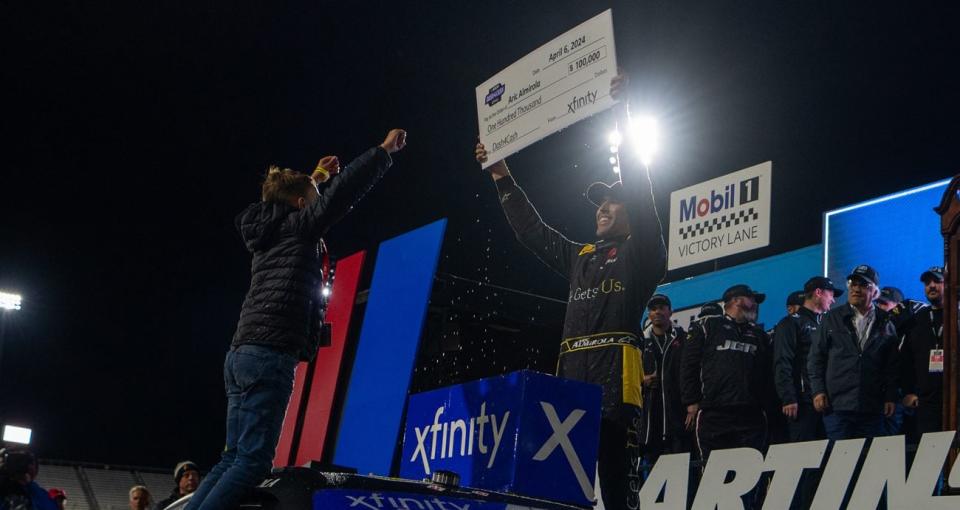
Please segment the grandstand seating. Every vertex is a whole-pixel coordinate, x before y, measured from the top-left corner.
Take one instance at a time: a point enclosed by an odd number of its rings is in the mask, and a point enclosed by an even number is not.
[[[128,498],[129,490],[133,485],[146,485],[154,497],[154,502],[167,498],[175,485],[171,473],[165,470],[135,467],[104,466],[56,461],[41,461],[37,481],[44,488],[63,488],[67,494],[66,510],[125,510],[129,509]]]

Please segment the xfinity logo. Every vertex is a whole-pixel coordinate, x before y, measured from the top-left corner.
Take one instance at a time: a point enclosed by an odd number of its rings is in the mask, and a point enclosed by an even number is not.
[[[404,510],[469,510],[471,504],[465,503],[458,505],[450,501],[442,501],[435,497],[431,499],[424,498],[383,496],[376,492],[369,495],[357,496],[345,496],[350,503],[349,507],[367,508],[371,510],[391,509]]]
[[[511,412],[506,410],[501,416],[486,412],[486,402],[482,402],[478,416],[441,422],[446,407],[441,406],[435,410],[433,423],[414,428],[417,443],[409,462],[416,462],[419,458],[426,474],[431,474],[430,461],[447,458],[473,456],[475,447],[479,455],[488,455],[487,470],[493,467]],[[540,400],[540,406],[553,432],[532,457],[536,461],[545,461],[559,449],[576,478],[585,497],[589,500],[594,499],[592,476],[588,475],[570,437],[570,433],[587,412],[583,409],[574,409],[562,421],[552,404]]]
[[[588,476],[576,451],[569,437],[570,432],[586,413],[584,409],[575,409],[561,422],[554,407],[549,403],[541,401],[540,404],[554,433],[546,441],[534,456],[532,460],[545,461],[559,446],[576,478],[585,497],[589,500],[595,499],[593,491],[593,480]]]
[[[595,104],[597,97],[597,91],[587,91],[583,96],[574,96],[571,101],[567,105],[568,109],[567,114],[574,114],[577,110],[590,105]]]
[[[499,418],[494,414],[486,414],[486,402],[482,402],[478,416],[441,422],[440,418],[446,408],[442,406],[436,409],[433,423],[414,428],[417,444],[410,462],[415,462],[419,456],[425,472],[428,476],[431,472],[429,462],[437,459],[438,434],[439,436],[439,459],[469,456],[474,455],[474,445],[480,455],[489,455],[487,469],[493,467],[511,411],[504,412]],[[489,423],[490,435],[485,435],[485,431]],[[429,436],[429,456],[427,450],[428,438]],[[488,442],[492,435],[492,445]]]

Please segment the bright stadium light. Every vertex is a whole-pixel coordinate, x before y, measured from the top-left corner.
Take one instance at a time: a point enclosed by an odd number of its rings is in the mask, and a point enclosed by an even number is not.
[[[617,130],[613,130],[608,136],[608,141],[611,146],[619,146],[622,142],[622,135]]]
[[[29,445],[31,440],[32,430],[28,428],[9,425],[4,425],[3,440],[5,442]]]
[[[0,291],[0,309],[11,310],[21,310],[22,295],[5,292]]]
[[[630,131],[631,140],[644,165],[649,166],[652,162],[653,157],[657,152],[659,148],[659,127],[656,119],[649,116],[641,116],[631,120]]]
[[[321,292],[322,296],[324,297],[328,297],[331,295],[332,291],[330,287],[331,286],[326,285],[322,287]]]

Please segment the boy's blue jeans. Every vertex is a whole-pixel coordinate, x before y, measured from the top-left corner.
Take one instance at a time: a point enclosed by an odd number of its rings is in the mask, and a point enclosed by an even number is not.
[[[224,376],[227,399],[226,444],[221,460],[205,478],[187,505],[186,510],[233,510],[249,491],[261,482],[270,472],[286,409],[293,388],[294,372],[299,360],[290,355],[268,347],[253,345],[242,345],[227,352],[224,367]]]

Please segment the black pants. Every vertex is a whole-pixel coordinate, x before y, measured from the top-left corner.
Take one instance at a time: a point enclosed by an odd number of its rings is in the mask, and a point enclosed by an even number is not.
[[[821,414],[816,411],[811,403],[801,402],[798,406],[798,414],[795,420],[788,419],[788,437],[790,442],[801,442],[825,439],[826,435]],[[804,470],[790,508],[794,510],[804,510],[810,508],[820,477],[820,470]]]
[[[721,449],[748,447],[764,452],[767,444],[766,432],[767,428],[765,413],[758,408],[730,407],[732,408],[713,408],[701,410],[697,416],[696,435],[698,445],[702,459],[707,460],[711,451]]]
[[[790,442],[801,442],[825,439],[826,435],[823,423],[823,415],[815,410],[811,403],[806,403],[800,402],[798,406],[797,418],[792,420],[788,418],[788,437]]]
[[[625,423],[604,418],[601,421],[598,461],[598,473],[602,500],[606,510],[637,510],[639,506],[639,491],[642,480],[640,470],[640,424],[641,420],[638,414],[636,418],[630,419]]]
[[[938,432],[943,430],[942,419],[942,400],[938,401],[921,401],[916,409],[916,419],[918,432],[922,437],[922,434],[930,432]]]
[[[758,407],[727,407],[703,409],[697,415],[696,432],[697,442],[705,468],[712,450],[748,447],[758,450],[763,454],[767,445],[767,421],[764,411]],[[741,497],[747,509],[759,508],[760,493],[757,487]],[[764,484],[760,481],[758,487]]]

